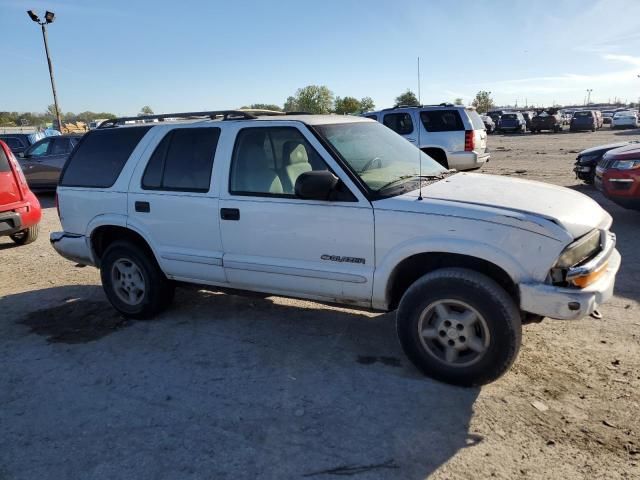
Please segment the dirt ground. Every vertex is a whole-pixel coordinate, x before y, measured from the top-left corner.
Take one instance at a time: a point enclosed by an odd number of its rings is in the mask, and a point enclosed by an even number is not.
[[[520,356],[510,373],[482,389],[461,389],[423,378],[405,359],[395,338],[393,313],[382,315],[275,297],[243,297],[192,288],[180,289],[173,308],[154,321],[136,322],[121,319],[105,300],[95,268],[79,268],[58,256],[49,245],[48,233],[60,228],[51,195],[40,196],[45,208],[40,239],[32,245],[15,248],[9,239],[0,238],[0,479],[245,479],[335,478],[342,475],[365,479],[588,478],[640,478],[640,249],[640,212],[622,210],[573,178],[571,168],[578,150],[618,140],[640,138],[638,132],[612,132],[607,128],[595,133],[492,136],[489,143],[494,156],[483,172],[528,178],[570,187],[593,197],[612,214],[623,261],[614,299],[602,308],[603,320],[589,318],[574,322],[548,321],[525,326]]]

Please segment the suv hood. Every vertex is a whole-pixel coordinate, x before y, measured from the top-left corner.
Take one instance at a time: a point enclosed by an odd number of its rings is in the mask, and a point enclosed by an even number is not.
[[[422,188],[423,201],[417,200],[418,194],[417,190],[395,197],[375,202],[375,208],[390,208],[395,210],[448,215],[471,216],[480,220],[490,221],[528,230],[558,239],[566,239],[559,227],[575,239],[596,228],[609,228],[612,218],[597,203],[587,196],[570,189],[540,182],[485,174],[459,173]],[[460,211],[449,207],[462,207]],[[442,202],[446,202],[444,210]]]

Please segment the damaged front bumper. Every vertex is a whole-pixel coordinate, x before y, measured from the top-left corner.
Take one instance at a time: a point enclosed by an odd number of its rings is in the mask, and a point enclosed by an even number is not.
[[[560,287],[547,284],[529,284],[525,283],[520,285],[520,307],[523,311],[555,319],[569,320],[582,318],[590,315],[613,296],[615,278],[621,264],[621,256],[613,246],[607,259],[607,263],[603,274],[594,282],[583,288]]]

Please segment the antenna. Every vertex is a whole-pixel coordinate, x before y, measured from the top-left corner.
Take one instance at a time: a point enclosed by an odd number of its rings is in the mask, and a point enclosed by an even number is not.
[[[422,194],[422,170],[421,166],[422,156],[422,152],[420,149],[421,142],[420,141],[420,135],[422,124],[421,118],[421,113],[422,112],[418,111],[418,128],[417,143],[419,162],[419,193],[418,200],[420,201],[423,199]],[[420,83],[421,85],[420,76],[420,58],[418,55],[418,60],[417,64],[418,68],[418,96],[419,104],[422,105],[421,100],[421,90]]]
[[[420,57],[418,57],[417,60],[417,64],[418,84],[418,100],[420,105],[422,104],[421,101],[421,88],[420,69]]]

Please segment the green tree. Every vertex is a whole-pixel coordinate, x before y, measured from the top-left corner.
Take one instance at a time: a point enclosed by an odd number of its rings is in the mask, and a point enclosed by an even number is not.
[[[472,105],[476,108],[478,112],[482,113],[486,113],[494,107],[494,102],[490,95],[491,92],[485,91],[479,91],[472,102]]]
[[[334,101],[334,96],[330,89],[325,86],[310,85],[297,90],[295,96],[288,97],[284,106],[284,111],[302,111],[310,113],[323,114],[330,113],[332,109]]]
[[[146,105],[141,108],[139,115],[153,115],[154,113],[153,109],[150,106]]]
[[[359,100],[353,97],[348,96],[342,98],[337,96],[335,100],[334,109],[335,113],[340,114],[351,114],[358,113],[362,110],[361,103]]]
[[[366,112],[371,111],[375,109],[375,104],[372,98],[370,97],[363,97],[360,102],[360,111],[362,112]]]
[[[395,99],[396,105],[401,106],[399,105],[408,106],[419,106],[420,104],[415,94],[408,88],[405,92],[400,95]]]
[[[291,96],[289,96],[286,100],[284,104],[283,111],[288,112],[298,111],[299,109],[297,105],[297,101],[295,97]]]
[[[459,97],[454,99],[454,105],[463,105],[464,103],[463,104],[463,99]]]
[[[282,108],[280,106],[273,104],[268,104],[256,103],[248,106],[244,106],[240,108],[243,109],[250,109],[265,110],[278,111],[282,111]]]

